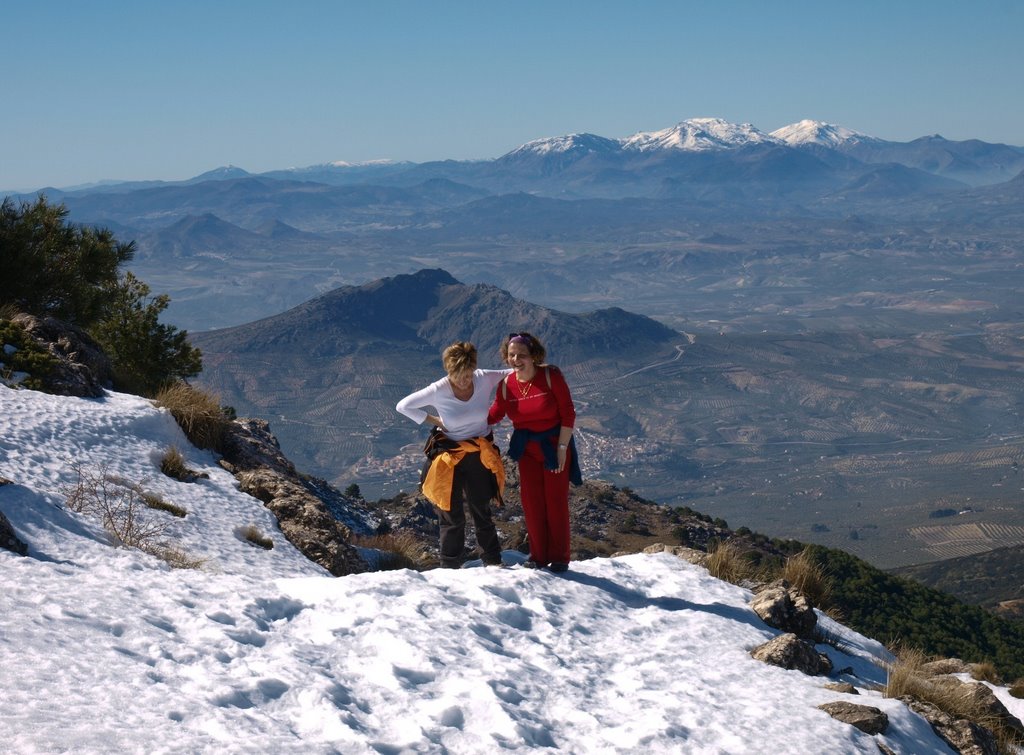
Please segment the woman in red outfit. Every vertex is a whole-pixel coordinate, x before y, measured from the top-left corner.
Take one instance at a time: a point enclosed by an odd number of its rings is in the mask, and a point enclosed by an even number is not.
[[[570,481],[578,484],[581,480],[572,436],[575,420],[575,409],[566,381],[558,368],[545,363],[546,349],[531,333],[512,333],[501,344],[502,357],[514,371],[498,387],[488,418],[488,424],[496,424],[507,415],[512,422],[514,430],[509,446],[509,456],[518,462],[522,503],[530,546],[530,558],[524,565],[530,568],[548,567],[555,572],[567,571],[570,558],[570,534],[568,496]]]

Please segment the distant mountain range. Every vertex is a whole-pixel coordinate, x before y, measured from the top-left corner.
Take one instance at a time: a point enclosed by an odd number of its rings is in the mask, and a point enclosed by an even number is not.
[[[666,129],[637,133],[620,139],[586,133],[534,139],[493,160],[463,161],[451,160],[423,163],[376,161],[361,163],[333,162],[299,168],[280,169],[258,174],[266,178],[346,185],[357,183],[415,184],[434,176],[487,184],[489,191],[507,191],[522,182],[524,168],[540,182],[535,189],[519,184],[518,190],[553,190],[573,196],[606,195],[607,188],[597,190],[606,181],[594,175],[588,184],[570,180],[590,171],[607,174],[602,178],[613,182],[619,172],[631,173],[654,170],[664,161],[679,163],[679,157],[715,154],[719,157],[738,151],[777,148],[808,151],[828,163],[836,164],[833,153],[849,157],[861,164],[894,163],[975,185],[1004,182],[1024,170],[1024,148],[975,140],[951,141],[934,134],[907,142],[888,141],[833,124],[806,119],[766,134],[750,124],[736,124],[717,118],[691,118]],[[252,177],[250,173],[235,166],[223,166],[182,182],[124,182],[108,181],[61,190],[49,187],[40,191],[50,194],[113,192]],[[569,184],[561,187],[539,180],[565,173]]]

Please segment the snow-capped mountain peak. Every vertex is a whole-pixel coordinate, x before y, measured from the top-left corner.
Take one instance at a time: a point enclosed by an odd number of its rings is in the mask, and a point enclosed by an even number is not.
[[[523,144],[505,155],[504,158],[515,158],[529,156],[545,156],[570,153],[579,154],[607,152],[617,151],[620,147],[620,143],[616,140],[588,133],[574,133],[569,135],[536,139]]]
[[[674,127],[652,132],[639,132],[621,141],[623,149],[640,152],[663,149],[676,149],[688,151],[703,151],[729,149],[755,144],[765,144],[778,143],[777,139],[761,131],[749,123],[735,124],[719,118],[693,118],[681,122]]]
[[[815,144],[833,148],[851,142],[872,141],[876,138],[848,128],[816,120],[806,119],[773,131],[770,135],[792,146],[808,144]]]

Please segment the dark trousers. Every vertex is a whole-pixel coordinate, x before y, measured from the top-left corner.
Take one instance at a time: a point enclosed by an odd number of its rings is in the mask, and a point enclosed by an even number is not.
[[[454,468],[450,511],[437,509],[440,522],[440,559],[442,567],[457,568],[461,566],[465,544],[465,506],[469,509],[473,521],[477,542],[483,561],[489,564],[501,563],[501,550],[489,503],[495,492],[494,475],[480,462],[480,453],[467,453]]]

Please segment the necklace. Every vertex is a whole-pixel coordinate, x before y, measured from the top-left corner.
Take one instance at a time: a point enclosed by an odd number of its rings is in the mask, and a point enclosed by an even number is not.
[[[517,377],[516,382],[521,398],[526,398],[532,386],[532,379],[524,383],[519,381]]]

